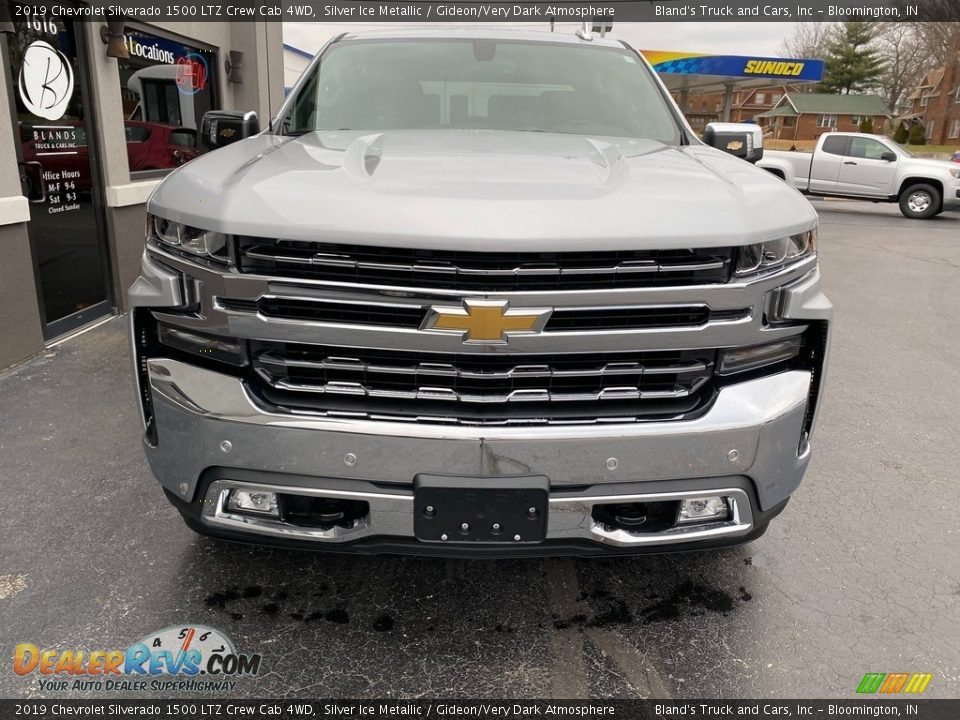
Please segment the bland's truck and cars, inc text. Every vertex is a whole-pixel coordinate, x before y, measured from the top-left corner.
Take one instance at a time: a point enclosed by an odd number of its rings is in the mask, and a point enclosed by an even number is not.
[[[811,436],[823,384],[831,306],[820,290],[816,247],[817,215],[805,197],[753,163],[762,155],[762,139],[752,126],[716,125],[697,140],[648,63],[626,44],[597,37],[480,29],[434,30],[341,35],[324,47],[265,131],[254,113],[208,113],[202,138],[219,149],[175,170],[151,197],[142,274],[130,290],[135,363],[148,459],[167,496],[194,531],[240,541],[345,551],[490,556],[621,554],[730,546],[758,538],[796,490],[811,456]]]

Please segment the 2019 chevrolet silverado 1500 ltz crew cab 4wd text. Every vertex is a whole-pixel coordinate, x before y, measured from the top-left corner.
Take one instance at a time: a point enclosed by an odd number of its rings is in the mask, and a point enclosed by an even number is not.
[[[630,553],[727,546],[754,539],[786,505],[810,461],[810,436],[822,385],[831,306],[820,290],[816,250],[817,215],[806,200],[771,174],[695,138],[649,65],[633,49],[612,40],[471,28],[339,36],[322,50],[265,132],[252,114],[211,114],[201,133],[213,145],[236,140],[175,170],[151,197],[142,274],[131,289],[132,337],[149,462],[168,497],[195,531],[228,539],[333,550],[475,556]],[[749,129],[720,125],[707,134],[712,142],[751,160],[763,152]]]
[[[902,214],[908,218],[925,219],[933,217],[945,210],[960,209],[960,168],[948,161],[915,157],[910,151],[885,136],[857,133],[824,133],[818,140],[813,153],[790,151],[767,151],[758,165],[786,181],[805,194],[898,203]]]

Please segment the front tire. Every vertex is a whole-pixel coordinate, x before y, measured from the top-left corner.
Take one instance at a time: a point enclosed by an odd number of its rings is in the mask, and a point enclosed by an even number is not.
[[[900,197],[899,206],[902,213],[905,217],[913,219],[927,219],[937,215],[941,205],[940,193],[934,186],[927,184],[915,184],[904,190]]]

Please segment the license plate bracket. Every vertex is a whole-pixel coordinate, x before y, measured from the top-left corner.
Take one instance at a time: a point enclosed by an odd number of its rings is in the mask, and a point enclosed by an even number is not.
[[[490,478],[418,475],[414,484],[414,532],[419,541],[434,543],[504,543],[517,544],[542,542],[546,535],[549,494],[549,480],[542,476],[525,476]]]

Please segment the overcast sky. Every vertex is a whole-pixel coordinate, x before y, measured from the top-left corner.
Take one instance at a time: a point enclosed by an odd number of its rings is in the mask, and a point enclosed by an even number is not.
[[[779,55],[779,48],[784,38],[792,33],[793,24],[781,22],[741,22],[735,23],[699,22],[659,23],[617,23],[610,36],[622,39],[639,49],[676,50],[709,53],[745,55]],[[314,54],[327,39],[342,32],[386,29],[398,25],[410,27],[410,23],[388,24],[360,23],[296,23],[284,22],[284,41]],[[519,23],[506,22],[493,24],[498,27],[515,27],[547,30],[547,23]],[[557,23],[557,32],[573,32],[579,27],[579,23]],[[455,26],[471,23],[431,23],[430,26],[444,25]]]

